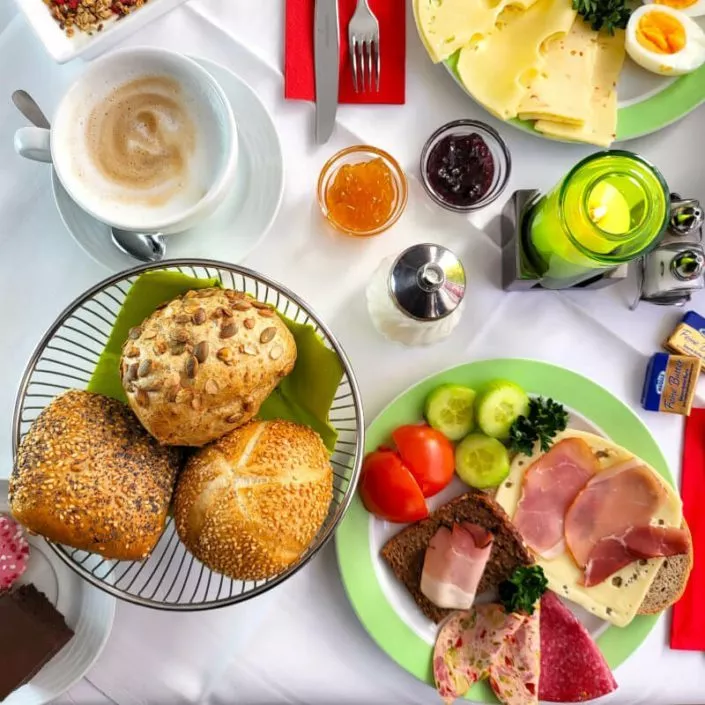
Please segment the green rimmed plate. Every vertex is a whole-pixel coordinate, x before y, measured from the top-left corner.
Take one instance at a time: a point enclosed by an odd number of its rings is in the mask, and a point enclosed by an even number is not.
[[[430,390],[443,383],[462,384],[477,388],[495,378],[514,380],[532,394],[548,396],[560,401],[571,410],[571,427],[602,434],[635,453],[653,466],[669,483],[674,484],[665,459],[645,425],[629,408],[606,390],[583,376],[547,363],[517,359],[497,359],[465,364],[427,378],[401,394],[382,411],[367,429],[365,451],[369,452],[388,440],[392,430],[402,424],[419,422],[422,417],[423,402]],[[399,584],[379,556],[379,550],[386,540],[403,528],[377,519],[367,513],[357,494],[337,532],[336,546],[343,583],[353,607],[364,627],[381,648],[404,669],[424,682],[433,685],[431,659],[436,627],[422,615],[404,587]],[[611,668],[616,668],[640,646],[657,621],[657,616],[638,616],[625,629],[611,626],[576,608],[576,612],[596,640]],[[448,488],[428,502],[433,509],[464,491],[464,486],[456,479]],[[479,702],[497,702],[486,683],[479,683],[472,688],[467,697]]]
[[[681,119],[705,101],[705,65],[690,74],[674,78],[668,78],[651,73],[639,67],[626,57],[618,86],[618,107],[617,142],[630,140],[653,133]],[[505,121],[514,127],[542,138],[557,141],[564,141],[535,130],[531,121],[525,121],[517,119]],[[474,99],[462,82],[457,72],[458,51],[443,64],[458,84],[470,97]],[[692,18],[702,26],[704,18]]]

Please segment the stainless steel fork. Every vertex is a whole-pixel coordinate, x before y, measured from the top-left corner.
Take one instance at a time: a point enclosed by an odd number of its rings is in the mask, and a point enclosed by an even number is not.
[[[352,67],[354,88],[356,92],[368,90],[379,92],[381,67],[379,22],[369,7],[368,0],[358,0],[356,9],[350,21],[348,28],[349,48]]]

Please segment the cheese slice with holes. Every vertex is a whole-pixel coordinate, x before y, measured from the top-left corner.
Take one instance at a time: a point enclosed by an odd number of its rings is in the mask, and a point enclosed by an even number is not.
[[[664,560],[656,558],[631,563],[600,584],[590,587],[581,586],[583,572],[573,560],[568,551],[564,550],[556,557],[548,559],[536,555],[536,561],[543,569],[552,591],[565,598],[580,605],[596,616],[620,627],[628,625],[636,614]],[[631,452],[607,439],[593,434],[570,429],[557,435],[554,442],[567,438],[582,438],[589,444],[598,461],[599,473],[635,458]],[[524,472],[543,454],[538,450],[530,459],[520,454],[514,459],[508,476],[498,489],[495,499],[512,519],[515,515],[522,493]],[[641,461],[661,482],[666,494],[666,500],[654,517],[654,521],[667,526],[679,527],[682,520],[682,507],[679,495],[651,466]]]
[[[434,62],[438,63],[450,57],[459,49],[470,43],[476,42],[495,29],[497,18],[508,4],[524,9],[533,5],[537,0],[414,0],[413,5],[415,20],[421,39]]]
[[[502,119],[514,118],[531,82],[537,77],[544,63],[543,46],[546,41],[566,34],[570,31],[576,16],[569,0],[539,0],[526,11],[516,11],[513,7],[505,10],[495,31],[487,35],[475,45],[467,46],[460,52],[457,67],[458,75],[470,94],[488,110]]]
[[[618,30],[613,37],[603,32],[598,35],[595,65],[590,86],[592,91],[591,108],[588,118],[582,126],[573,126],[549,120],[540,120],[535,123],[535,129],[548,135],[561,139],[584,142],[605,147],[609,146],[616,138],[617,124],[617,83],[625,58],[625,46],[624,31]]]
[[[598,33],[590,28],[588,24],[578,17],[567,35],[550,40],[546,47],[543,67],[521,102],[518,112],[520,118],[526,120],[538,120],[543,119],[580,126],[590,119],[592,109],[591,105],[593,90],[592,84],[597,56],[597,41]]]

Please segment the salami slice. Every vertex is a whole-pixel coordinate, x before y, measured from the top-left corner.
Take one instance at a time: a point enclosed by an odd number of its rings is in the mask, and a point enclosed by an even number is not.
[[[438,692],[445,703],[450,703],[467,692],[473,684],[489,675],[490,666],[502,647],[506,639],[517,631],[524,621],[520,615],[508,614],[498,604],[486,604],[474,607],[469,611],[454,612],[442,625],[434,649],[433,662],[434,678]]]
[[[18,523],[8,515],[0,513],[0,593],[9,590],[26,569],[29,553],[29,545],[22,529]]]
[[[552,702],[582,702],[606,695],[617,688],[617,684],[602,654],[583,625],[579,621],[554,593],[548,591],[542,596],[540,627],[541,661],[541,676],[539,686],[539,696],[541,700]]]
[[[536,608],[532,616],[525,616],[523,624],[514,635],[508,637],[489,670],[490,684],[499,701],[505,705],[538,705],[538,699],[540,668],[540,607]]]

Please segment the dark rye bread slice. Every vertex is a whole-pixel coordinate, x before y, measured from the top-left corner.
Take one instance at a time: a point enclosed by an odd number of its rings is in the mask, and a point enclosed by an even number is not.
[[[496,588],[500,582],[510,577],[516,567],[533,564],[533,560],[520,535],[502,508],[487,494],[478,490],[471,491],[452,500],[435,511],[427,518],[405,528],[386,543],[381,551],[382,557],[389,565],[397,578],[405,585],[424,614],[435,623],[440,622],[453,611],[437,607],[420,592],[420,581],[425,551],[432,538],[441,526],[452,527],[453,523],[468,521],[489,530],[494,536],[492,551],[478,589],[478,594]]]

